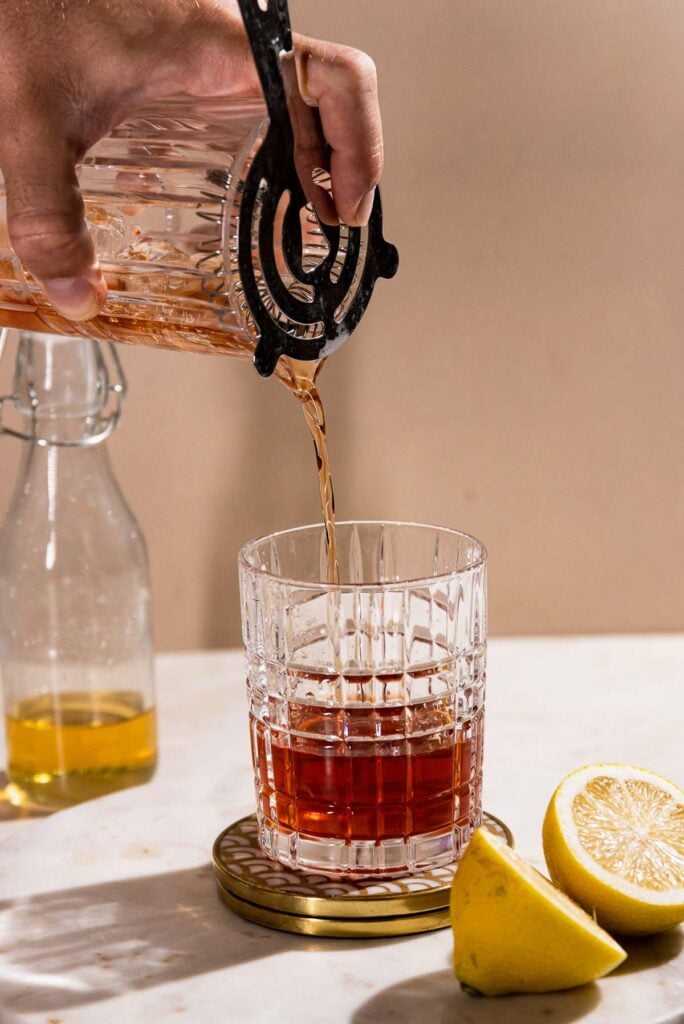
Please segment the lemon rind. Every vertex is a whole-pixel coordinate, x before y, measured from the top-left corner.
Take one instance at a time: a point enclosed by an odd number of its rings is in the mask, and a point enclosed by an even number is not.
[[[543,905],[556,939],[569,928],[581,944],[578,948],[595,961],[594,967],[584,971],[552,963],[550,974],[525,977],[514,967],[504,982],[483,962],[475,972],[468,961],[465,948],[458,948],[458,921],[451,917],[456,933],[454,953],[454,966],[457,978],[467,986],[478,988],[485,995],[493,996],[516,992],[547,992],[576,987],[605,976],[622,963],[627,955],[623,947],[577,904],[523,858],[500,842],[496,837],[479,830],[470,841],[482,844],[486,848],[483,852],[491,864],[499,864],[501,870],[514,874],[521,892],[526,892],[531,914],[539,914]],[[454,897],[459,878],[457,871],[452,898],[452,916],[455,909]]]
[[[684,805],[684,792],[669,780],[645,769],[614,763],[599,763],[585,766],[573,772],[562,781],[556,790],[552,799],[552,805],[558,825],[569,852],[588,874],[607,887],[636,902],[655,907],[673,907],[684,903],[684,886],[658,890],[638,885],[618,874],[607,869],[586,852],[580,840],[572,812],[572,800],[584,787],[587,782],[602,775],[618,779],[640,779],[650,783],[665,792],[678,802]]]
[[[618,942],[609,934],[574,900],[499,838],[483,831],[481,838],[498,856],[503,862],[511,864],[519,874],[523,882],[536,896],[551,901],[556,909],[587,931],[592,937],[626,956],[625,952]]]

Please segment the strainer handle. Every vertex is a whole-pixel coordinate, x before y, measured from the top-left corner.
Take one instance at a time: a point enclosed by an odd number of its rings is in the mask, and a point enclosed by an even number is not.
[[[264,0],[265,10],[258,0],[238,0],[271,121],[277,124],[282,128],[287,125],[291,129],[285,91],[280,62],[282,55],[293,53],[293,44],[291,26],[287,0]]]

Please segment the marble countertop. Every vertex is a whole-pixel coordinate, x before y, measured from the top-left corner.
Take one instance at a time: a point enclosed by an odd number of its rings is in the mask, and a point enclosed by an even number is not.
[[[269,1024],[557,1024],[580,1020],[598,1024],[673,1024],[684,1021],[684,959],[681,929],[651,940],[629,942],[629,959],[616,973],[594,985],[555,995],[473,999],[462,994],[450,971],[450,931],[389,940],[312,939],[271,931],[238,919],[217,899],[210,862],[211,841],[226,824],[254,810],[241,652],[165,655],[158,660],[161,763],[153,782],[44,818],[14,820],[10,807],[2,809],[0,824],[0,1024],[213,1024],[218,1021]],[[551,792],[564,773],[592,760],[635,763],[683,782],[681,725],[684,700],[684,636],[500,639],[490,644],[485,761],[485,807],[512,827],[518,849],[541,867],[541,820]]]

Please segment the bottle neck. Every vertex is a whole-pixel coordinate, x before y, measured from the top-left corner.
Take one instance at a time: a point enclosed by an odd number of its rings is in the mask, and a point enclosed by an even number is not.
[[[103,426],[115,426],[120,410],[120,399],[116,412],[107,418],[106,411],[111,390],[109,372],[101,351],[96,342],[82,338],[24,333],[20,336],[15,369],[14,388],[14,408],[22,423],[16,428],[19,433],[37,440],[64,445],[79,445],[103,436]],[[119,378],[114,387],[118,396],[126,390],[118,361],[114,358]]]
[[[84,443],[93,433],[94,418],[77,415],[61,415],[57,417],[42,416],[32,417],[24,417],[25,423],[24,430],[27,436],[48,442],[48,445],[27,443],[27,447],[43,450],[54,447],[63,451],[83,451],[94,450],[101,447],[99,443],[91,444]]]

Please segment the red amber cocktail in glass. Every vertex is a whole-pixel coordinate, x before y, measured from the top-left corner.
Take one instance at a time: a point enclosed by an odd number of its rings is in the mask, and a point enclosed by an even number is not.
[[[340,584],[328,584],[324,528],[315,525],[281,533],[247,544],[240,556],[243,633],[247,655],[250,720],[260,844],[266,853],[289,866],[347,876],[394,876],[427,869],[455,860],[481,820],[482,757],[486,640],[486,553],[478,540],[456,531],[415,524],[357,522],[336,525]]]

